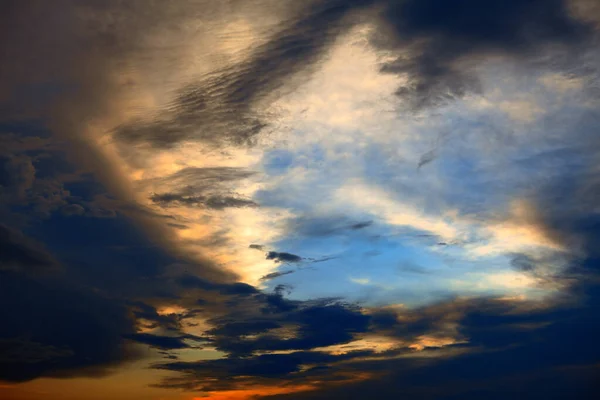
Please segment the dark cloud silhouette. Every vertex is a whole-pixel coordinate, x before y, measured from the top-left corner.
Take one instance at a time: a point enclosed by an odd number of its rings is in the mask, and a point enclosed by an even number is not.
[[[247,356],[259,351],[294,350],[308,350],[313,348],[349,342],[358,333],[368,331],[370,317],[363,314],[358,307],[337,301],[325,300],[291,303],[287,302],[279,295],[273,295],[264,299],[257,299],[267,302],[267,307],[249,323],[242,323],[227,316],[210,320],[217,327],[207,333],[214,335],[212,342],[220,350],[239,356]],[[284,329],[294,327],[295,332],[292,337],[281,337],[271,331],[276,328]]]
[[[171,350],[188,348],[190,347],[182,338],[178,337],[174,337],[160,336],[151,334],[143,333],[135,333],[137,334],[126,335],[125,338],[141,343],[149,345],[153,347],[165,350]]]
[[[144,142],[160,148],[169,147],[183,140],[200,140],[208,143],[241,145],[251,143],[255,136],[268,126],[269,121],[266,115],[261,115],[259,104],[271,97],[278,91],[289,89],[296,74],[309,70],[321,57],[338,34],[349,27],[342,23],[347,14],[361,4],[370,4],[370,1],[335,1],[314,1],[283,23],[283,27],[269,40],[255,49],[249,60],[208,75],[201,81],[187,85],[180,90],[169,111],[158,115],[153,120],[124,125],[116,131],[115,136],[126,143]]]
[[[275,279],[279,277],[291,274],[295,272],[296,271],[285,271],[283,272],[275,272],[267,274],[260,278],[261,281],[265,281]]]
[[[476,0],[460,0],[449,2],[438,0],[410,1],[386,1],[381,16],[383,25],[374,41],[384,48],[409,50],[408,56],[402,55],[384,67],[383,71],[407,75],[409,84],[399,89],[398,94],[406,99],[412,108],[420,108],[438,104],[467,93],[481,90],[475,74],[469,70],[469,64],[495,54],[525,60],[529,57],[535,57],[549,47],[563,46],[567,52],[584,44],[591,28],[571,16],[566,0],[512,0],[508,1],[494,0],[483,3]]]
[[[343,216],[304,216],[302,217],[294,218],[287,221],[287,229],[292,232],[308,236],[322,236],[346,234],[350,231],[358,231],[367,228],[373,224],[373,220],[359,221],[360,222],[353,221],[347,217]]]
[[[62,208],[61,211],[64,215],[71,216],[79,216],[85,214],[85,208],[78,204],[71,204]]]
[[[434,161],[437,156],[436,152],[434,151],[429,151],[421,156],[418,163],[417,168],[418,169]]]
[[[156,179],[158,183],[167,184],[189,188],[201,191],[204,189],[216,186],[223,183],[241,180],[255,175],[255,172],[246,169],[233,167],[208,167],[204,168],[188,167],[180,170],[170,175]]]
[[[41,245],[26,237],[19,232],[4,225],[0,224],[0,270],[19,270],[23,272],[33,272],[43,270],[53,270],[59,268],[58,262],[45,250],[41,246]]]
[[[9,196],[11,195],[20,198],[24,197],[27,191],[32,185],[35,178],[35,169],[30,158],[23,155],[18,156],[12,155],[4,155],[0,157],[0,195]]]
[[[216,360],[192,362],[178,362],[155,364],[155,368],[164,370],[182,372],[186,374],[186,379],[166,379],[157,387],[170,388],[177,388],[191,390],[216,390],[225,389],[229,386],[227,382],[231,376],[238,376],[241,385],[245,383],[254,384],[275,384],[284,378],[289,384],[295,381],[302,382],[307,382],[311,379],[319,378],[323,380],[327,380],[326,374],[332,372],[327,369],[309,366],[345,361],[349,359],[374,355],[369,351],[340,355],[312,352],[293,352],[289,354],[265,354],[250,358],[231,358]]]
[[[216,291],[228,295],[237,295],[246,296],[258,293],[258,290],[252,286],[244,283],[238,282],[229,284],[225,283],[215,283],[199,277],[188,274],[177,278],[177,283],[185,288],[195,288],[208,291]]]
[[[129,317],[127,310],[123,305],[94,293],[88,293],[52,278],[38,279],[30,278],[11,272],[0,272],[0,303],[4,305],[12,304],[16,306],[0,308],[0,343],[11,350],[0,359],[0,379],[11,381],[24,381],[43,376],[81,376],[107,373],[106,368],[112,367],[135,356],[134,352],[127,349],[122,339],[122,335],[134,333],[134,323]]]
[[[296,379],[301,382],[313,378],[318,374],[323,380],[338,378],[326,376],[326,366],[331,363],[373,355],[371,351],[357,352],[341,355],[333,355],[325,353],[308,351],[316,347],[347,343],[355,336],[368,330],[370,317],[362,314],[361,309],[355,306],[331,299],[307,301],[293,301],[284,298],[279,290],[272,294],[259,293],[244,302],[249,303],[246,315],[240,314],[240,310],[232,310],[229,314],[208,321],[214,328],[208,331],[206,338],[209,344],[229,354],[228,358],[191,362],[174,362],[155,364],[154,368],[183,372],[182,376],[165,379],[158,387],[181,388],[191,390],[210,390],[232,388],[228,381],[233,373],[245,376],[240,383],[257,384],[264,378],[275,378]],[[293,351],[288,354],[263,354],[263,352],[276,350]],[[313,370],[315,365],[320,367]]]
[[[457,299],[410,311],[382,310],[371,314],[371,332],[415,342],[424,335],[435,338],[449,335],[458,339],[467,339],[468,343],[422,350],[427,354],[425,359],[407,349],[390,350],[379,355],[379,359],[365,360],[355,359],[351,365],[332,365],[333,370],[341,370],[348,374],[360,372],[371,374],[371,379],[340,385],[325,383],[320,390],[265,397],[271,399],[320,399],[331,398],[360,399],[373,393],[385,398],[430,399],[476,399],[482,396],[499,399],[507,395],[524,396],[537,399],[561,399],[568,396],[585,399],[592,399],[597,389],[597,361],[600,354],[593,344],[595,333],[600,326],[593,316],[598,308],[597,288],[585,304],[565,304],[560,307],[541,308],[494,299]],[[564,343],[572,343],[568,349]]]
[[[169,176],[147,182],[153,184],[157,184],[162,187],[168,187],[172,191],[151,194],[150,200],[163,207],[177,206],[200,207],[215,210],[221,210],[229,208],[258,207],[257,203],[232,192],[233,185],[238,181],[252,177],[255,172],[239,168],[227,167],[214,167],[210,168],[185,168]]]
[[[350,224],[350,229],[357,230],[366,228],[372,225],[373,223],[373,221],[363,221],[365,222],[361,222],[351,225]]]
[[[265,249],[265,246],[257,244],[250,244],[249,247],[250,249],[254,249],[262,251]]]
[[[304,259],[303,258],[297,255],[291,254],[292,253],[280,252],[271,251],[266,254],[266,259],[270,260],[274,260],[276,262],[292,263],[296,263],[300,262]]]
[[[188,196],[176,193],[164,193],[162,194],[156,194],[151,197],[152,201],[166,207],[172,204],[190,206],[198,206],[216,210],[222,210],[226,208],[232,208],[255,207],[259,205],[251,200],[237,197],[229,196],[211,195],[213,196]]]

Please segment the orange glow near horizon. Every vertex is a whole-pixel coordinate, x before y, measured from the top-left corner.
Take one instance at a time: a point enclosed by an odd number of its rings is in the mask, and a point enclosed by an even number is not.
[[[215,392],[209,392],[209,397],[195,397],[191,400],[248,400],[255,399],[259,397],[273,395],[294,393],[306,391],[315,390],[317,386],[307,385],[297,385],[299,386],[279,387],[260,387],[249,389],[232,390]]]

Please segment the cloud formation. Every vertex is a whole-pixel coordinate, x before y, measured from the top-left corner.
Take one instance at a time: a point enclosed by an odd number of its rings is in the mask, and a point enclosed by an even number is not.
[[[20,385],[0,385],[0,392],[14,390],[28,400],[35,385],[52,390],[45,378],[63,378],[65,392],[92,387],[78,377],[103,378],[125,398],[123,373],[131,373],[153,389],[148,399],[181,395],[237,398],[306,399],[345,398],[467,399],[519,397],[551,399],[594,397],[600,354],[597,347],[599,293],[598,144],[597,47],[600,10],[592,0],[337,0],[117,1],[4,1],[0,7],[0,364],[0,380]],[[88,390],[91,399],[111,397],[102,391]],[[300,268],[320,261],[319,268]]]

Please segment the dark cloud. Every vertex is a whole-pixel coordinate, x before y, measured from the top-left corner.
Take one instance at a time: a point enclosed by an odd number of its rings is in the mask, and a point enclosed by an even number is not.
[[[232,208],[255,207],[259,205],[251,200],[237,197],[229,196],[211,195],[213,196],[188,196],[177,193],[164,193],[162,194],[156,194],[151,197],[152,201],[164,207],[166,207],[172,204],[188,206],[197,206],[217,210],[222,210],[226,208]]]
[[[250,244],[249,247],[250,249],[254,249],[262,251],[265,249],[265,246],[257,244]]]
[[[265,378],[275,378],[296,379],[301,382],[319,375],[322,380],[335,379],[335,376],[326,377],[327,364],[372,355],[371,351],[360,352],[338,355],[308,351],[316,347],[347,343],[357,335],[366,332],[369,326],[370,317],[363,314],[357,306],[330,299],[307,301],[293,301],[284,298],[279,290],[272,294],[259,293],[244,302],[249,303],[247,313],[240,313],[241,310],[231,310],[230,314],[207,321],[213,326],[205,338],[209,344],[229,354],[225,359],[156,364],[155,368],[181,372],[181,376],[166,379],[158,386],[194,390],[232,389],[230,381],[232,374],[245,376],[239,383],[258,384]],[[263,354],[275,350],[292,351],[288,354]]]
[[[385,48],[408,51],[408,55],[403,55],[385,66],[383,71],[406,75],[409,79],[408,84],[399,90],[398,94],[407,100],[411,107],[420,108],[438,104],[467,93],[481,90],[475,74],[470,69],[472,65],[492,55],[514,57],[526,61],[551,47],[555,50],[559,45],[567,52],[584,44],[591,28],[571,16],[566,0],[512,0],[508,1],[494,0],[483,3],[476,0],[460,0],[449,2],[441,0],[409,1],[386,1],[381,14],[382,26],[374,42]]]
[[[23,155],[2,155],[0,158],[0,197],[11,196],[11,195],[17,198],[24,198],[27,190],[30,189],[35,178],[35,169],[30,158]]]
[[[238,181],[252,177],[255,172],[239,168],[228,167],[194,168],[189,167],[181,170],[169,176],[148,182],[148,183],[170,188],[172,191],[151,194],[150,200],[163,207],[177,206],[200,207],[215,210],[221,210],[229,208],[258,207],[257,203],[232,192],[233,185]]]
[[[9,140],[5,149],[0,150],[0,195],[1,205],[10,209],[17,207],[27,207],[31,213],[37,216],[47,216],[59,208],[68,204],[69,191],[65,189],[63,183],[51,174],[40,173],[37,169],[38,160],[46,158],[52,158],[52,155],[43,151],[30,151],[26,152],[12,151],[15,141]],[[7,153],[2,155],[3,151]]]
[[[333,366],[349,373],[358,372],[371,374],[374,378],[344,385],[325,385],[322,390],[266,397],[270,399],[323,399],[330,398],[361,399],[375,392],[382,398],[431,399],[476,399],[484,397],[499,399],[509,395],[538,399],[561,399],[567,396],[585,399],[592,399],[596,389],[598,351],[593,344],[595,333],[600,326],[590,318],[597,310],[597,305],[543,309],[520,309],[513,304],[492,300],[479,299],[446,303],[424,308],[408,314],[386,312],[371,316],[375,331],[413,341],[424,334],[434,335],[436,331],[446,336],[453,323],[470,343],[437,349],[424,349],[429,354],[425,359],[405,351],[402,358],[395,357],[398,352],[390,351],[379,359],[368,361],[356,360],[350,365]],[[564,343],[571,343],[574,347],[566,347]],[[575,367],[573,374],[566,372]]]
[[[84,214],[85,214],[85,208],[78,204],[72,204],[62,207],[61,211],[64,215],[69,216],[80,216]]]
[[[315,1],[288,19],[270,40],[254,49],[250,59],[208,75],[201,81],[184,86],[167,112],[162,113],[149,121],[140,121],[120,127],[114,136],[127,143],[144,142],[160,148],[168,147],[185,140],[200,140],[208,143],[241,145],[248,144],[269,124],[267,116],[262,114],[259,107],[263,101],[276,97],[276,93],[293,86],[293,78],[299,73],[310,69],[321,57],[338,34],[349,26],[342,22],[349,12],[362,3],[368,5],[369,1],[336,1]]]
[[[258,293],[258,290],[252,286],[241,282],[232,283],[228,284],[224,283],[215,283],[199,277],[188,274],[177,278],[177,283],[183,287],[190,289],[194,288],[209,291],[215,291],[227,295],[235,295],[246,296]]]
[[[261,281],[265,281],[275,279],[279,277],[291,274],[295,272],[296,271],[285,271],[283,272],[275,272],[267,274],[260,278]]]
[[[373,221],[363,221],[365,222],[361,222],[354,224],[350,225],[350,229],[357,230],[366,228],[372,225],[373,223]]]
[[[157,179],[157,183],[161,183],[188,188],[200,191],[228,182],[237,181],[251,177],[257,173],[243,168],[229,167],[208,167],[204,168],[194,167],[186,167],[170,175]]]
[[[43,270],[53,270],[59,268],[58,263],[41,245],[23,235],[19,232],[4,225],[0,224],[0,270],[19,270],[25,272],[33,272]]]
[[[24,381],[43,376],[81,376],[106,373],[107,369],[131,358],[136,354],[126,348],[121,335],[134,333],[134,324],[123,305],[92,292],[85,292],[52,278],[39,279],[29,278],[10,272],[0,272],[0,303],[6,306],[0,308],[0,343],[11,350],[0,359],[0,379],[12,381]]]
[[[296,263],[300,262],[304,259],[303,258],[297,255],[291,254],[292,253],[280,252],[271,251],[266,254],[266,259],[270,260],[274,260],[276,262],[292,263]]]
[[[585,394],[592,381],[592,375],[579,381],[557,372],[561,365],[587,365],[597,359],[597,353],[578,354],[563,348],[555,349],[552,355],[541,355],[558,344],[562,337],[578,337],[582,349],[591,345],[594,334],[585,330],[565,331],[573,322],[591,327],[589,319],[595,309],[567,308],[534,308],[497,299],[456,299],[413,310],[391,309],[372,310],[367,317],[359,308],[333,301],[306,302],[287,300],[278,292],[271,295],[259,294],[257,301],[271,303],[272,307],[241,322],[238,314],[209,321],[216,327],[209,331],[209,341],[230,355],[224,359],[156,364],[155,368],[181,372],[180,376],[166,379],[158,386],[191,390],[232,390],[230,376],[243,375],[240,385],[278,384],[284,380],[289,384],[314,384],[316,379],[323,389],[273,397],[283,399],[362,398],[372,392],[388,398],[402,394],[409,398],[477,398],[481,394],[492,394],[516,376],[523,376],[512,390],[529,394],[537,388],[526,386],[540,377],[560,377],[562,381],[557,387],[564,394],[566,381],[577,394]],[[427,348],[420,354],[414,349],[404,346],[378,353],[371,350],[353,351],[335,355],[311,350],[317,347],[347,343],[366,332],[401,340],[406,345],[419,341],[425,335],[432,338],[454,337],[456,341],[467,339],[470,343]],[[288,354],[263,354],[275,350],[296,350]],[[366,374],[372,377],[368,380],[355,379]],[[557,393],[549,398],[562,398]]]
[[[225,389],[229,386],[227,382],[232,375],[239,377],[240,383],[261,384],[276,384],[284,378],[288,384],[295,381],[304,382],[315,378],[326,379],[325,374],[332,371],[311,366],[316,365],[323,365],[329,363],[339,362],[357,357],[363,357],[373,355],[371,351],[365,351],[341,355],[333,355],[325,353],[311,352],[293,352],[289,354],[265,354],[250,358],[231,358],[193,362],[178,362],[155,364],[155,368],[164,370],[182,372],[188,376],[184,379],[166,379],[157,387],[170,388],[181,388],[189,390],[214,390]]]
[[[175,223],[168,223],[167,225],[174,228],[184,230],[190,228],[187,225]]]
[[[212,342],[220,350],[238,356],[247,356],[259,351],[298,350],[308,350],[314,348],[350,342],[355,334],[368,331],[370,317],[363,314],[358,307],[337,301],[323,300],[308,302],[290,302],[275,294],[265,298],[259,298],[264,305],[262,313],[257,315],[250,323],[241,323],[228,317],[217,318],[209,321],[217,327],[207,333],[214,335]],[[291,329],[292,334],[288,337],[283,337],[275,333],[274,328]]]
[[[188,348],[190,347],[186,342],[185,344],[184,338],[179,337],[175,337],[161,336],[145,333],[135,333],[137,334],[126,335],[125,338],[157,348],[165,350],[171,350]]]
[[[438,154],[434,151],[429,151],[421,156],[418,163],[417,168],[418,169],[434,161]]]
[[[304,216],[288,220],[287,223],[287,229],[292,232],[308,236],[322,236],[347,234],[347,231],[358,231],[369,227],[374,224],[372,220],[358,221],[353,221],[347,217],[343,216]]]

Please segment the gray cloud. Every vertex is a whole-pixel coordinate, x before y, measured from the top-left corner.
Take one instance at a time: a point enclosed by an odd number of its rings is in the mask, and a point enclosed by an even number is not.
[[[236,182],[254,176],[255,172],[240,168],[226,167],[196,168],[188,167],[164,178],[155,179],[146,183],[168,187],[172,191],[160,193],[154,193],[149,199],[163,207],[178,206],[200,207],[217,210],[228,208],[257,207],[257,203],[232,192],[232,188]]]
[[[310,2],[301,10],[281,22],[283,28],[275,32],[269,40],[255,48],[250,59],[208,75],[200,81],[184,86],[168,109],[150,119],[127,124],[116,130],[115,136],[126,143],[146,142],[157,148],[170,147],[184,140],[196,140],[217,145],[247,145],[271,123],[272,117],[264,114],[263,108],[283,92],[294,87],[298,81],[296,76],[310,72],[337,37],[358,22],[366,19],[377,26],[371,42],[377,47],[400,54],[395,60],[384,65],[381,71],[406,76],[409,82],[397,91],[410,109],[419,109],[440,104],[468,93],[482,90],[472,66],[491,56],[500,55],[529,62],[548,49],[561,49],[564,62],[588,44],[592,26],[574,18],[565,0],[491,0],[484,5],[478,0],[460,0],[450,3],[438,0],[323,0]],[[353,18],[361,10],[365,18]]]
[[[276,262],[292,263],[296,263],[300,262],[304,259],[303,258],[297,255],[285,252],[281,252],[271,251],[267,253],[266,258],[268,260],[273,260]]]
[[[176,337],[160,336],[151,334],[143,333],[137,333],[135,334],[126,335],[125,338],[157,348],[165,350],[171,350],[188,348],[190,347],[184,340],[185,338],[180,337]]]
[[[44,376],[64,376],[62,377],[104,375],[114,366],[140,356],[135,350],[126,346],[122,339],[122,335],[134,333],[134,325],[124,305],[95,293],[84,291],[60,280],[58,276],[41,278],[37,277],[33,278],[9,271],[0,271],[0,305],[14,304],[14,307],[3,306],[0,310],[0,345],[3,349],[0,361],[0,380],[21,382]],[[5,352],[5,347],[9,347],[11,351]]]
[[[255,207],[259,205],[251,200],[230,196],[213,195],[211,196],[187,196],[183,194],[175,193],[164,193],[151,196],[151,200],[155,203],[159,204],[164,207],[166,207],[172,204],[188,206],[197,206],[217,210],[221,210],[227,208],[232,208]]]
[[[43,270],[54,270],[59,267],[58,263],[41,245],[26,237],[19,232],[0,223],[0,270],[19,270],[25,272],[33,272]]]
[[[260,278],[261,281],[265,281],[275,279],[279,277],[291,274],[295,272],[296,271],[285,271],[283,272],[275,272],[267,274]]]
[[[354,221],[347,217],[343,216],[314,216],[308,215],[288,220],[286,228],[291,232],[308,236],[317,236],[340,235],[347,234],[352,231],[357,231],[365,229],[373,225],[373,220],[358,221]]]
[[[127,143],[145,142],[160,148],[169,147],[184,140],[198,140],[213,144],[248,145],[269,123],[268,116],[262,114],[260,107],[262,102],[276,97],[276,91],[287,90],[293,85],[295,75],[309,70],[321,57],[338,34],[349,27],[341,21],[357,6],[357,1],[317,1],[310,3],[296,14],[283,21],[282,26],[267,42],[258,46],[248,61],[235,64],[207,76],[201,81],[184,86],[169,109],[148,122],[142,121],[120,127],[114,134],[117,138]]]

